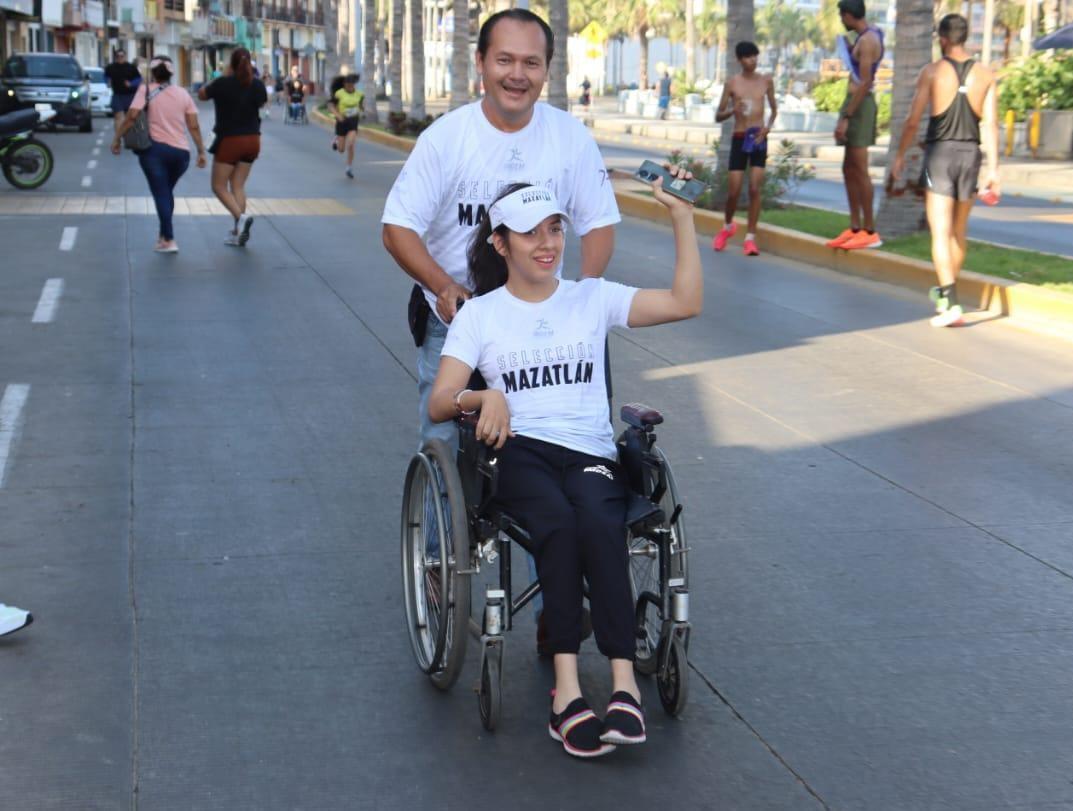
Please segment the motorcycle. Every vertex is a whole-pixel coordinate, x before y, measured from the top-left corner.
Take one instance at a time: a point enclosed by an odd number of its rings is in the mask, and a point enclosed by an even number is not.
[[[25,190],[36,189],[45,183],[51,175],[54,164],[53,154],[47,145],[33,137],[35,127],[56,114],[51,110],[26,109],[0,115],[0,167],[5,177],[16,189]]]

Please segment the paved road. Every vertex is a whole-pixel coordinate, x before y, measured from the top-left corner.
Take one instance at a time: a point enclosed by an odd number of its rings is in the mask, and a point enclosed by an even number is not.
[[[998,207],[976,206],[970,219],[969,237],[1005,245],[1073,257],[1073,198],[1057,202],[1038,190],[1014,187],[1009,189]],[[839,181],[839,167],[829,164],[817,163],[817,178],[801,186],[793,200],[803,204],[844,212],[848,211],[843,184]],[[654,153],[651,147],[639,144],[630,146],[602,143],[601,150],[610,167],[633,171],[645,157],[661,157],[668,153],[665,142],[661,151]],[[877,208],[881,218],[880,193],[877,181]]]
[[[534,657],[528,617],[507,643],[505,721],[494,736],[482,732],[472,692],[476,655],[449,696],[432,690],[412,665],[399,601],[397,527],[402,474],[414,443],[413,353],[402,319],[408,284],[379,247],[377,215],[401,159],[390,151],[363,143],[358,180],[348,182],[322,131],[270,123],[250,187],[261,211],[246,251],[223,246],[224,219],[206,212],[207,174],[192,169],[182,181],[177,257],[152,254],[155,220],[137,212],[145,188],[132,158],[104,158],[90,171],[95,136],[52,135],[60,165],[37,212],[0,214],[0,238],[9,249],[0,280],[0,391],[25,393],[25,405],[0,428],[5,475],[0,486],[0,599],[33,609],[39,620],[25,632],[0,640],[0,805],[5,809],[213,809],[614,808],[655,803],[680,809],[1073,809],[1068,754],[1073,737],[1073,500],[1073,353],[1068,345],[991,319],[957,331],[931,331],[921,297],[786,261],[706,254],[706,313],[692,322],[617,335],[612,345],[618,399],[651,401],[667,413],[661,437],[682,485],[693,548],[693,692],[684,719],[666,720],[649,684],[650,743],[595,764],[572,762],[548,740],[544,725],[550,671]],[[630,219],[619,229],[614,277],[653,286],[668,280],[666,229]],[[52,323],[31,323],[44,284],[52,277],[66,282]],[[596,701],[606,696],[606,678],[589,646],[582,680]],[[310,215],[328,199],[354,213]],[[72,251],[58,250],[65,227],[78,229]],[[0,207],[24,197],[0,189]]]

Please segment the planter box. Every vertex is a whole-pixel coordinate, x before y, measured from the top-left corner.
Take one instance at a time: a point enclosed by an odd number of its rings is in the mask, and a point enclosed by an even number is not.
[[[1041,112],[1040,131],[1040,141],[1037,156],[1041,158],[1063,160],[1073,158],[1073,110],[1045,110]]]

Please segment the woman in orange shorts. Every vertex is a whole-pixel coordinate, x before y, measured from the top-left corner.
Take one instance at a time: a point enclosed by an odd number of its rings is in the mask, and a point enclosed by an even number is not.
[[[249,240],[253,217],[246,213],[247,203],[245,185],[253,164],[260,152],[260,109],[267,103],[267,92],[263,83],[254,76],[250,52],[243,47],[233,51],[228,72],[199,90],[199,98],[205,100],[212,99],[215,105],[216,121],[214,127],[216,138],[209,151],[213,154],[212,191],[233,217],[234,225],[225,238],[226,245],[244,246]]]

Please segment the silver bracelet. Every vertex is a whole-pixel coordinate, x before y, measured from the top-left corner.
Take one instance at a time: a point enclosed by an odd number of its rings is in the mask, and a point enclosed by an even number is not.
[[[461,404],[461,398],[467,393],[472,393],[472,390],[465,388],[455,394],[453,400],[456,412],[460,415],[465,416],[469,416],[476,413],[477,409],[466,411],[463,410]]]

